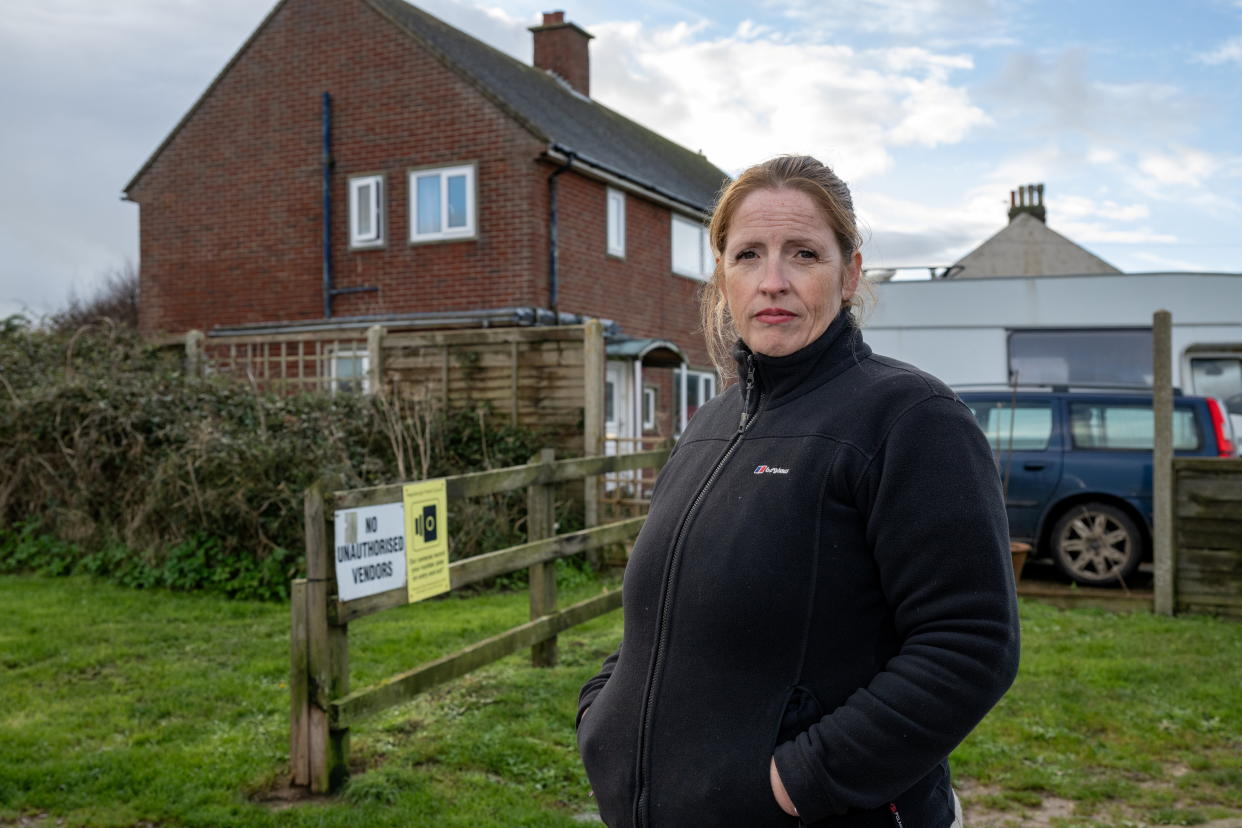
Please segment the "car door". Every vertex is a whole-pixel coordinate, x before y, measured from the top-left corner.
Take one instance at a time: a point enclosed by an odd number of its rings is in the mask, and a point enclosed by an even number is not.
[[[971,408],[993,451],[1005,496],[1011,538],[1028,541],[1034,539],[1040,517],[1061,477],[1063,441],[1059,423],[1064,411],[1053,396],[1023,394],[1016,397],[1004,392],[993,396],[974,394],[962,395],[964,402]]]

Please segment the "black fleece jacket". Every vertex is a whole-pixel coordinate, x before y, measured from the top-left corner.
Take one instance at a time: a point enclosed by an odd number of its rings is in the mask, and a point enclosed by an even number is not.
[[[660,475],[648,516],[625,573],[623,645],[581,689],[578,745],[603,818],[609,826],[795,826],[776,803],[768,783],[771,756],[805,825],[948,828],[953,816],[946,757],[1010,686],[1018,665],[1019,637],[1005,514],[992,455],[969,410],[938,380],[908,365],[872,354],[848,316],[842,313],[818,340],[786,358],[753,355],[739,342],[740,382],[699,409]]]

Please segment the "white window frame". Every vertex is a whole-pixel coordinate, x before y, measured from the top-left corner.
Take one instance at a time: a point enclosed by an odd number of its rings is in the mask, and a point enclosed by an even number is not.
[[[643,407],[642,428],[645,430],[652,430],[656,429],[657,389],[653,386],[644,386],[643,391]]]
[[[477,216],[476,169],[474,163],[447,167],[410,169],[408,173],[409,205],[409,231],[411,244],[450,239],[466,239],[476,236]],[[441,230],[418,234],[418,202],[417,179],[437,174],[440,179],[440,206]],[[448,192],[447,179],[455,176],[464,176],[466,180],[465,188],[466,202],[466,224],[461,227],[450,228],[446,226],[448,211]]]
[[[350,389],[343,387],[345,383],[359,382],[358,393],[367,394],[371,393],[370,384],[369,358],[370,354],[366,348],[343,348],[330,350],[328,356],[331,393],[351,393]],[[357,359],[362,372],[356,376],[342,377],[338,375],[338,359]]]
[[[673,272],[679,275],[707,282],[711,277],[714,267],[714,260],[708,238],[708,228],[700,221],[696,221],[676,213],[671,213],[670,234],[670,266]],[[697,271],[678,268],[676,250],[676,231],[679,224],[684,228],[691,229],[697,233],[699,265]]]
[[[607,239],[606,250],[608,255],[624,259],[625,253],[626,213],[626,200],[624,191],[609,187],[606,191],[606,233]]]
[[[384,175],[370,174],[350,177],[348,181],[349,205],[349,236],[351,248],[370,248],[384,245]],[[366,214],[370,215],[372,232],[364,234],[361,230],[361,218]],[[363,189],[370,186],[370,203],[363,203]]]

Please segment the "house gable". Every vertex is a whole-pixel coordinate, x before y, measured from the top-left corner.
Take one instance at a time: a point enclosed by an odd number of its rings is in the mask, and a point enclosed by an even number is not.
[[[129,196],[141,205],[142,327],[147,333],[323,317],[323,243],[322,94],[332,96],[332,262],[337,288],[378,288],[334,297],[334,315],[538,305],[534,273],[546,210],[538,158],[544,144],[431,51],[420,47],[364,0],[282,0],[135,179]],[[470,164],[476,171],[478,229],[473,241],[410,245],[408,173],[411,169]],[[348,230],[348,180],[354,174],[383,174],[386,239],[374,249],[350,250]]]

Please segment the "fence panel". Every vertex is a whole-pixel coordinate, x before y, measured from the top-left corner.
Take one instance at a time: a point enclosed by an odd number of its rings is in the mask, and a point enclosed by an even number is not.
[[[1177,610],[1184,612],[1202,612],[1242,619],[1242,460],[1180,458],[1173,461],[1174,492],[1175,588]]]
[[[529,567],[531,621],[454,653],[364,688],[349,692],[348,621],[409,603],[405,587],[350,601],[338,599],[330,539],[336,510],[400,502],[403,496],[403,484],[323,494],[318,486],[307,491],[304,505],[308,578],[294,581],[291,615],[291,750],[292,782],[322,793],[337,789],[347,776],[350,727],[361,718],[412,698],[427,689],[530,646],[534,667],[556,664],[556,637],[560,632],[620,606],[620,590],[614,590],[558,610],[553,563],[559,558],[635,538],[646,517],[637,517],[562,535],[553,534],[552,488],[556,483],[585,479],[615,471],[663,466],[668,449],[627,455],[598,456],[556,461],[552,449],[545,449],[527,465],[445,479],[449,503],[460,498],[527,488],[529,543],[454,562],[449,567],[450,589]]]

